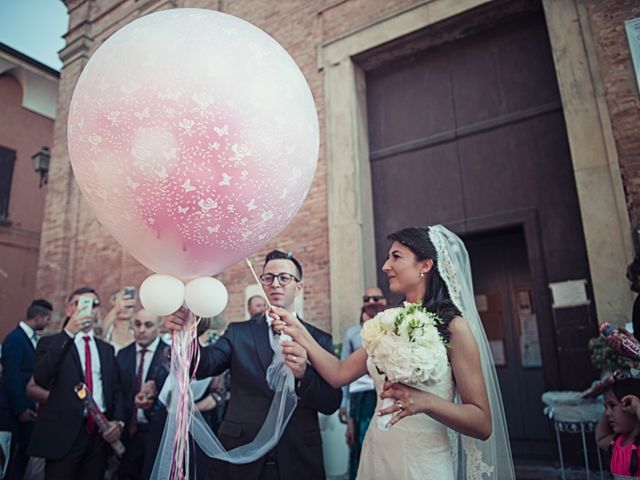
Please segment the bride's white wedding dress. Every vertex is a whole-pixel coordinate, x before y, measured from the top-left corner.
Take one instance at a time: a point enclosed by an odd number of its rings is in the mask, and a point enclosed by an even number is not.
[[[402,419],[387,431],[378,430],[375,415],[372,420],[368,429],[362,450],[357,477],[360,480],[419,480],[454,480],[454,471],[451,446],[446,427],[425,414],[416,414]],[[454,399],[454,386],[450,365],[446,374],[440,382],[432,385],[420,385],[415,387],[432,393],[450,401]],[[385,380],[383,375],[379,374],[373,362],[369,359],[367,365],[369,373],[374,380],[377,393],[381,392]],[[381,401],[378,395],[376,413],[381,407]]]

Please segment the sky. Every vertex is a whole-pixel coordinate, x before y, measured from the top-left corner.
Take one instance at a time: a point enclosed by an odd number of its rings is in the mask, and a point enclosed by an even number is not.
[[[56,70],[60,70],[62,64],[58,57],[58,52],[66,45],[62,37],[68,30],[68,20],[67,9],[62,0],[0,0],[0,42]]]

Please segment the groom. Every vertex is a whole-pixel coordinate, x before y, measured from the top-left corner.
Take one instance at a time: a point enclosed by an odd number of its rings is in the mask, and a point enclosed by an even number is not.
[[[266,480],[315,480],[325,479],[321,439],[317,413],[331,414],[337,410],[341,401],[341,391],[328,385],[308,363],[306,351],[293,341],[294,353],[286,355],[286,363],[292,370],[296,381],[297,405],[277,445],[265,456],[251,463],[240,465],[214,460],[211,467],[211,478],[219,479]],[[224,335],[214,344],[201,350],[201,359],[196,375],[200,378],[217,375],[230,368],[232,374],[231,392],[226,413],[218,431],[218,437],[227,450],[251,442],[263,424],[274,393],[266,385],[265,376],[273,355],[269,340],[269,327],[263,313],[245,322],[230,323]],[[302,268],[292,254],[274,250],[267,255],[260,280],[271,304],[294,313],[294,300],[303,293]],[[328,351],[333,352],[331,335],[305,323],[306,327],[318,342]],[[175,315],[167,318],[166,327],[172,330],[181,330],[184,321]]]

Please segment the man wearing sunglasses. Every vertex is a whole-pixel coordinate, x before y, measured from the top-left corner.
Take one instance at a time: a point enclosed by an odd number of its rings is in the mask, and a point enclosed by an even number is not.
[[[325,478],[318,412],[331,415],[340,405],[341,391],[328,385],[308,363],[306,351],[295,342],[290,342],[285,360],[296,378],[296,392],[299,398],[297,405],[276,447],[262,458],[244,465],[236,465],[216,460],[212,462],[211,477],[220,480],[299,480],[319,480]],[[232,375],[230,398],[224,418],[218,430],[218,438],[227,450],[246,444],[252,441],[263,424],[273,396],[265,380],[266,371],[272,360],[273,353],[269,341],[269,327],[264,313],[244,322],[230,323],[224,335],[214,344],[201,350],[200,364],[197,371],[198,378],[217,375],[229,368]],[[294,300],[303,294],[302,267],[292,254],[275,250],[267,254],[260,279],[270,304],[287,310],[295,314]],[[306,328],[327,351],[333,352],[331,335],[305,323]],[[167,329],[180,330],[184,322],[182,318],[173,315],[166,323]]]
[[[50,391],[46,406],[38,416],[29,447],[29,455],[45,459],[45,476],[48,480],[63,479],[90,479],[101,480],[104,476],[111,443],[120,437],[125,420],[120,382],[116,366],[113,347],[95,336],[93,332],[100,303],[97,293],[91,287],[83,287],[73,291],[68,297],[65,312],[68,316],[63,331],[50,337],[47,342],[39,342],[35,357],[34,376],[35,384]],[[92,418],[88,417],[82,402],[75,393],[74,386],[83,381],[91,392],[98,406],[110,420],[108,431],[100,433]],[[79,316],[78,301],[81,295],[93,298],[92,312],[90,316]]]
[[[339,415],[342,422],[347,424],[346,440],[350,448],[349,475],[351,480],[356,478],[362,445],[367,428],[375,409],[376,401],[375,387],[370,375],[366,374],[350,384],[343,387],[343,397]],[[386,308],[387,302],[382,291],[377,287],[366,288],[363,298],[363,303],[359,322],[347,330],[343,342],[341,354],[342,361],[346,360],[353,352],[362,346],[361,332],[363,323],[371,318]]]

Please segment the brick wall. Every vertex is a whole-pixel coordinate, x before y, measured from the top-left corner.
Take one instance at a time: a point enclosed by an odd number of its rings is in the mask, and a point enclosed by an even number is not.
[[[107,1],[69,0],[70,30],[67,39],[68,60],[62,73],[49,190],[45,212],[37,289],[44,295],[54,299],[59,311],[66,292],[79,285],[90,284],[96,287],[104,299],[125,284],[139,284],[149,272],[121,249],[95,220],[81,199],[70,170],[66,141],[66,126],[68,107],[75,83],[86,61],[73,52],[84,49],[87,56],[107,37],[122,25],[155,8],[192,7],[219,9],[242,18],[262,28],[284,46],[301,68],[311,88],[317,105],[321,129],[321,146],[318,167],[312,188],[299,214],[282,234],[252,257],[255,265],[261,267],[263,255],[273,247],[293,251],[303,264],[305,275],[305,317],[323,329],[330,330],[329,259],[327,216],[327,175],[324,151],[324,95],[323,72],[317,68],[317,47],[323,43],[419,2],[408,0],[327,0],[319,1],[287,0],[270,1],[264,0],[111,0]],[[640,5],[634,0],[586,0],[585,4],[596,47],[600,70],[626,190],[632,225],[640,228],[640,139],[638,135],[640,104],[623,25],[624,20],[640,15]],[[229,304],[224,314],[225,321],[244,319],[244,289],[253,280],[244,264],[238,264],[219,275],[229,291]]]
[[[640,227],[640,99],[624,25],[625,20],[640,17],[640,3],[634,0],[590,0],[585,2],[595,46],[601,80],[603,84],[607,106],[612,126],[616,149],[622,173],[631,225],[635,230]]]
[[[0,342],[24,317],[28,306],[34,298],[44,296],[42,292],[34,289],[36,281],[37,263],[44,204],[47,186],[39,187],[39,176],[33,169],[31,157],[43,147],[52,145],[53,127],[53,120],[26,109],[23,105],[24,88],[16,77],[24,73],[19,67],[0,76],[0,146],[15,151],[16,155],[11,182],[7,223],[0,222]]]

